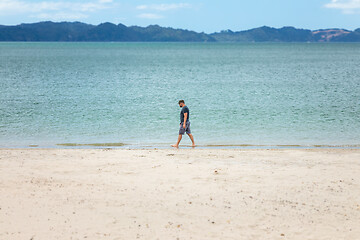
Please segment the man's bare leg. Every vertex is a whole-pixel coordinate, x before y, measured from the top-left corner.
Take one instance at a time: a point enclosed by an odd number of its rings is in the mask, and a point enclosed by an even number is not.
[[[179,134],[177,143],[174,145],[171,146],[174,147],[178,148],[180,142],[182,138],[182,136],[183,135]]]
[[[197,146],[195,144],[193,135],[190,133],[188,135],[190,138],[192,142],[192,147],[193,147]]]

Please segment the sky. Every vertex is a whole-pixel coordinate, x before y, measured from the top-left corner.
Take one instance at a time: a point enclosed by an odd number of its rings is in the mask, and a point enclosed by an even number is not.
[[[154,24],[166,27],[180,28],[209,33],[230,29],[234,31],[239,31],[264,26],[276,27],[291,26],[313,30],[331,28],[341,28],[352,30],[360,27],[360,0],[220,0],[112,0],[0,0],[0,25],[16,25],[22,23],[31,23],[43,21],[52,21],[56,22],[65,21],[78,21],[95,25],[105,22],[120,23],[130,26],[146,26]]]

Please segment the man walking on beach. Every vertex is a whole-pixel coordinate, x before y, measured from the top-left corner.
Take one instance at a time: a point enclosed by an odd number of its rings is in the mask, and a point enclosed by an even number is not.
[[[182,134],[183,136],[186,131],[186,133],[190,138],[192,142],[192,147],[195,147],[195,144],[193,136],[191,133],[190,127],[189,114],[189,109],[185,104],[184,100],[180,100],[178,103],[180,107],[182,109],[180,113],[180,126],[178,140],[176,144],[171,146],[178,148],[180,142],[182,138]]]

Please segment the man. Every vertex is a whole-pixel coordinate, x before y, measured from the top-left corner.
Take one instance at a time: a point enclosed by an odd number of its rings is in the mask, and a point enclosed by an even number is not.
[[[193,136],[191,133],[190,127],[189,114],[189,109],[185,104],[184,100],[180,100],[178,103],[180,107],[182,109],[180,113],[180,126],[178,140],[176,144],[171,146],[178,148],[180,142],[182,138],[182,134],[183,136],[186,131],[187,134],[190,138],[192,142],[192,147],[195,147],[195,144]]]

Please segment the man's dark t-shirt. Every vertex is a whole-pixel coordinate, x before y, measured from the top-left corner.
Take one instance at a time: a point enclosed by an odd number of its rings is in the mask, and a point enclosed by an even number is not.
[[[189,108],[186,106],[184,106],[181,111],[180,114],[180,123],[183,123],[184,121],[184,113],[187,113],[187,123],[189,120],[189,114],[190,116],[189,112]]]

